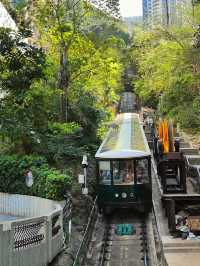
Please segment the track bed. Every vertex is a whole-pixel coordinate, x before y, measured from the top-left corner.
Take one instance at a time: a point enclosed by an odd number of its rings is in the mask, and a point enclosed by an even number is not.
[[[107,218],[107,232],[105,241],[105,245],[102,265],[107,266],[141,266],[148,265],[148,244],[146,224],[146,218],[134,213],[133,210],[121,210]],[[132,225],[134,230],[133,234],[129,235],[119,235],[117,232],[117,227],[122,224],[127,224]]]

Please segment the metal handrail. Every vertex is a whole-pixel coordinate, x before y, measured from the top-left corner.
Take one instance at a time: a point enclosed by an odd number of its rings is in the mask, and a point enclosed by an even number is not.
[[[158,222],[155,211],[155,206],[154,208],[155,203],[153,200],[153,204],[152,213],[154,217],[155,221],[155,225],[158,238],[160,246],[160,249],[161,255],[164,261],[165,261],[164,253],[164,249],[161,237],[159,228],[158,227]],[[160,266],[160,265],[161,264],[157,265]]]
[[[86,251],[89,245],[89,244],[92,234],[94,227],[93,229],[97,216],[98,213],[97,208],[97,196],[94,201],[94,203],[88,219],[88,222],[86,228],[84,232],[83,238],[80,245],[75,257],[74,261],[72,265],[72,266],[83,265],[84,265],[85,260],[87,253]]]
[[[152,200],[152,205],[153,203],[152,209],[152,213],[155,221],[155,225],[158,238],[159,243],[160,245],[160,249],[162,250],[160,250],[162,258],[165,262],[166,265],[166,260],[164,256],[164,249],[161,237],[160,231],[159,224],[158,220],[156,216],[156,212],[155,209],[156,209],[155,205],[156,205],[154,200]],[[155,175],[156,181],[156,185],[157,185],[159,190],[162,192],[162,188],[161,185],[158,180],[159,179],[158,176],[155,163],[153,159],[152,160],[152,164]],[[157,265],[160,266],[160,265],[161,264]]]
[[[63,209],[63,223],[64,239],[64,245],[68,245],[70,242],[71,231],[70,227],[70,223],[72,216],[72,197],[70,193],[64,194],[65,202]]]
[[[63,217],[66,221],[67,220],[71,217],[72,209],[72,198],[71,194],[67,193],[69,194],[65,195],[65,204],[63,208]]]

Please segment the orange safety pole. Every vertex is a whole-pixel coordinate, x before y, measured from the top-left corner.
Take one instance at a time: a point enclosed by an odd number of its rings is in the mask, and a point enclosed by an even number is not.
[[[163,139],[164,153],[168,153],[169,151],[169,140],[168,127],[169,129],[168,121],[165,119],[163,122]]]

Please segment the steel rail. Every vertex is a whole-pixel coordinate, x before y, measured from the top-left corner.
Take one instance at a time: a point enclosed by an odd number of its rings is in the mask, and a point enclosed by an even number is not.
[[[104,243],[103,243],[100,256],[98,266],[102,266],[104,265],[104,261],[106,252],[106,239],[108,235],[109,227],[108,219],[106,217],[105,228],[104,235],[103,240],[104,238]]]
[[[144,229],[142,229],[143,237],[143,250],[144,262],[144,266],[149,266],[148,254],[148,250],[149,248],[147,242],[148,244],[147,240],[148,242],[148,237],[146,236],[145,238],[145,233]],[[143,221],[146,227],[147,224],[147,219],[146,219]],[[146,229],[147,231],[147,228]]]
[[[144,265],[145,266],[150,266],[149,259],[147,243],[146,232],[146,218],[142,223],[141,221],[141,225],[144,224],[144,229],[142,226],[142,232],[143,238],[142,236],[141,244],[143,247],[143,251],[141,251],[142,255],[143,264],[142,262],[140,263]],[[107,220],[105,225],[104,238],[104,243],[103,243],[99,259],[97,264],[94,265],[103,266],[105,265],[106,253],[107,243],[109,236],[109,226],[110,224],[108,220]],[[155,266],[157,265],[153,265],[151,266]]]
[[[97,218],[98,213],[97,202],[97,196],[94,201],[94,203],[88,219],[88,222],[86,228],[84,232],[83,238],[77,252],[73,263],[72,266],[80,266],[84,265],[87,253],[86,250],[88,249],[94,227],[95,222]]]

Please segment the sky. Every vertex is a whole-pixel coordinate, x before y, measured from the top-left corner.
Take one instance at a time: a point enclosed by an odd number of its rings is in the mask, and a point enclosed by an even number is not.
[[[122,17],[139,16],[142,16],[142,0],[120,0],[120,5],[121,13]]]

